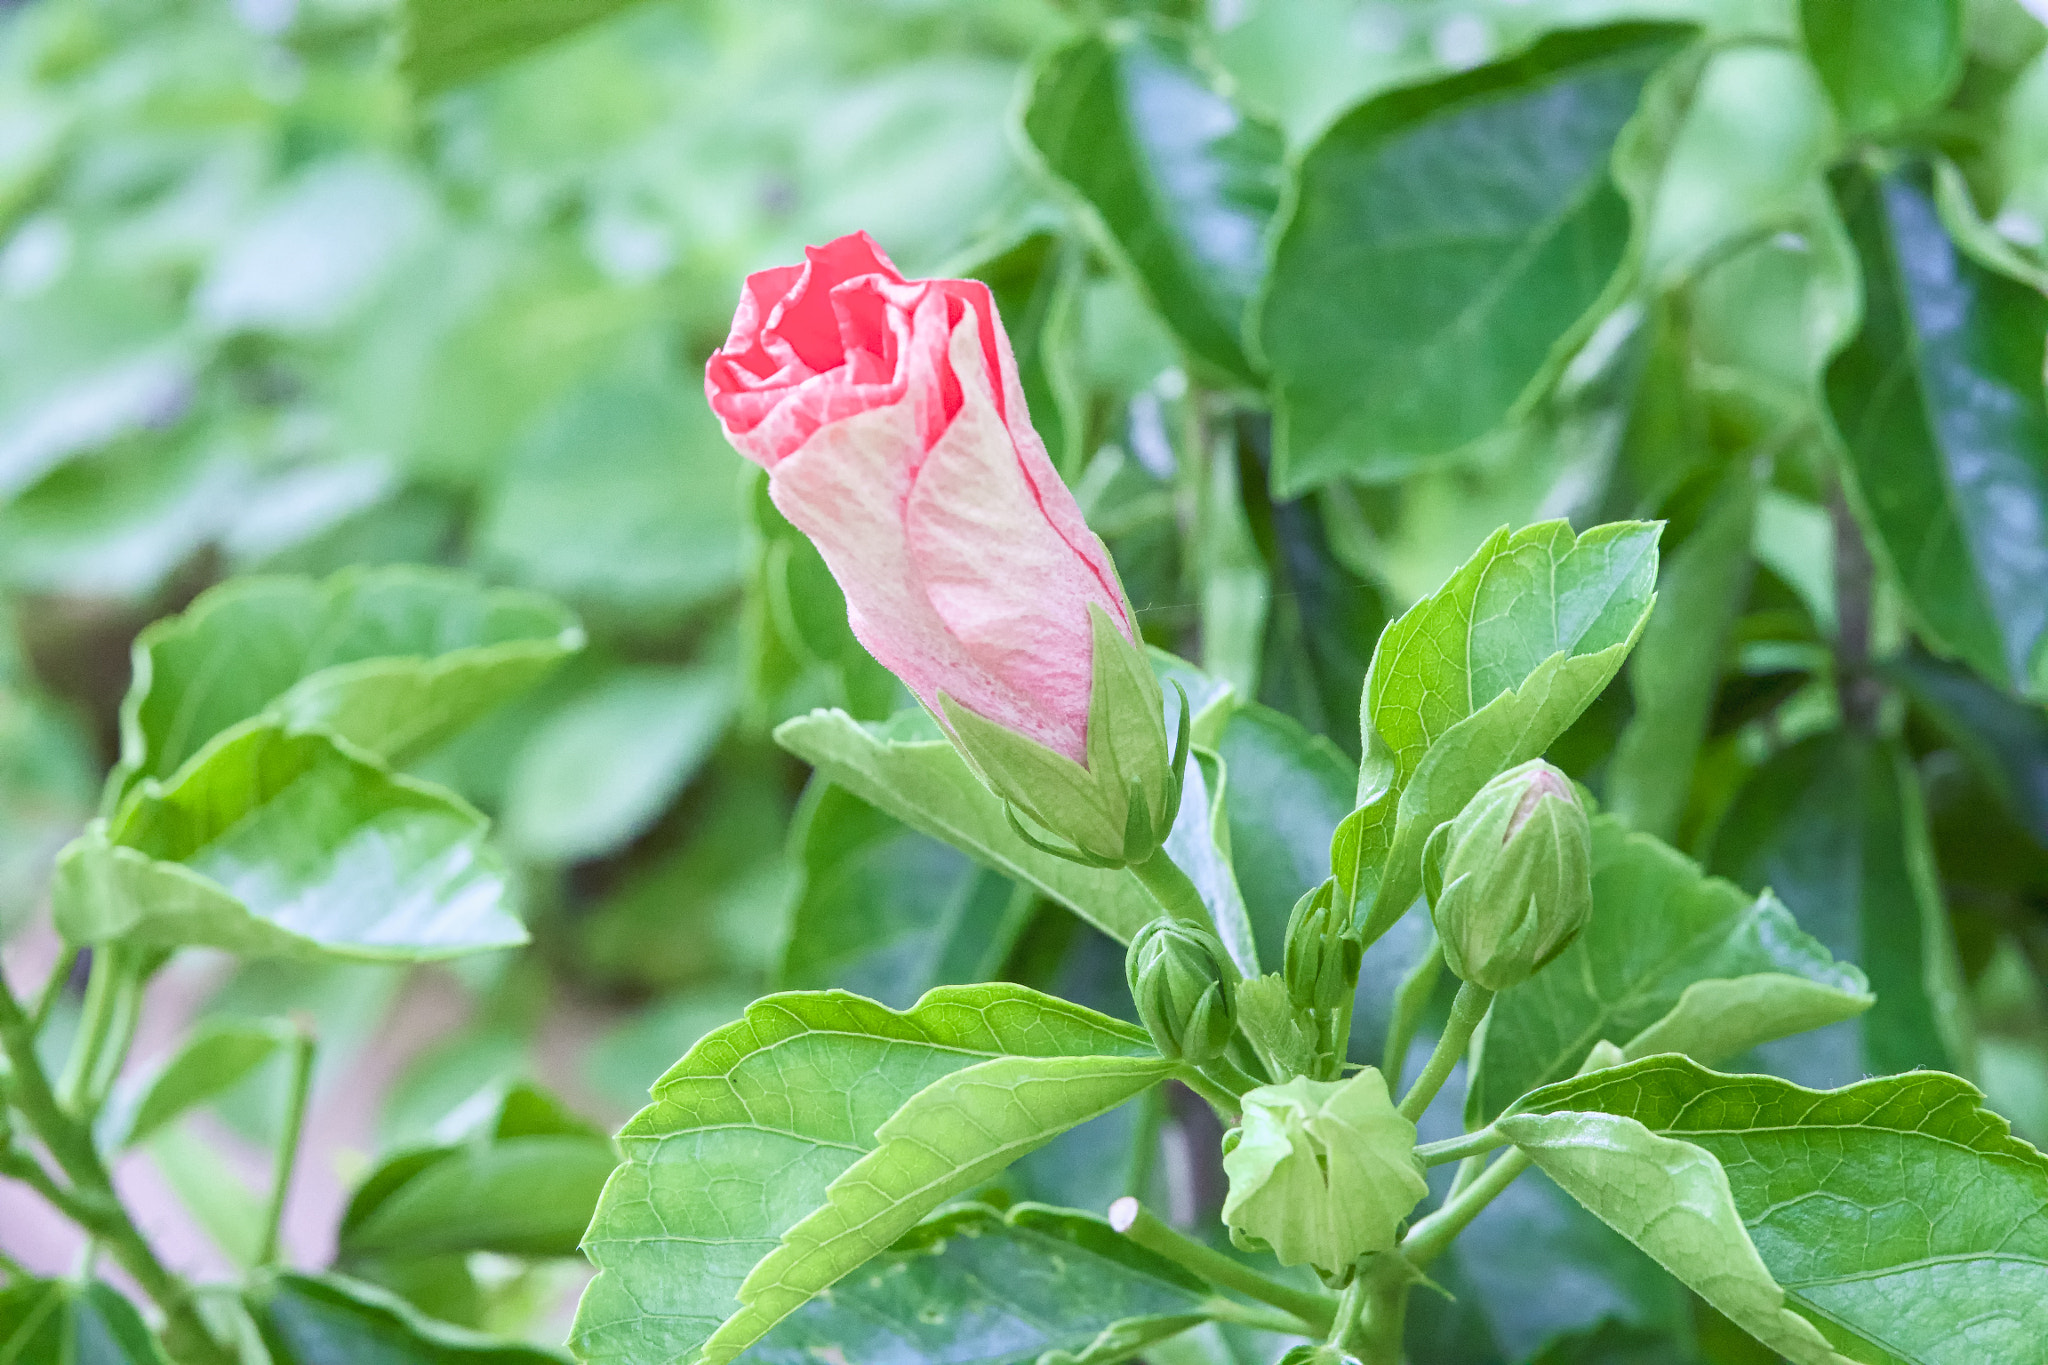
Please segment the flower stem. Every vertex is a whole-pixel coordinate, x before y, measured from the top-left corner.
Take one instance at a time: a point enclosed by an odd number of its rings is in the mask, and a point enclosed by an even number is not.
[[[1444,1030],[1424,1070],[1399,1104],[1399,1113],[1411,1122],[1418,1121],[1464,1053],[1474,1032],[1486,1014],[1495,993],[1471,982],[1464,982],[1457,994]]]
[[[1397,1090],[1400,1086],[1408,1049],[1444,966],[1440,944],[1432,931],[1427,950],[1401,981],[1395,996],[1395,1005],[1386,1040],[1381,1069],[1390,1091]]]
[[[1215,1081],[1193,1065],[1183,1065],[1174,1077],[1209,1103],[1219,1114],[1232,1121],[1236,1120],[1242,1112],[1237,1094]]]
[[[1196,885],[1171,858],[1162,844],[1144,863],[1130,864],[1130,869],[1156,901],[1169,915],[1213,929],[1212,917]]]
[[[1488,1127],[1455,1138],[1419,1145],[1415,1154],[1429,1167],[1490,1152],[1507,1143],[1507,1139],[1492,1128]]]
[[[166,1336],[175,1342],[179,1357],[211,1365],[226,1365],[232,1358],[215,1340],[198,1312],[190,1289],[162,1264],[121,1205],[88,1128],[60,1105],[38,1058],[32,1021],[0,978],[0,1043],[12,1067],[11,1101],[73,1186],[66,1194],[67,1213],[104,1245],[134,1280],[166,1313]]]
[[[1317,1334],[1329,1332],[1337,1318],[1338,1301],[1329,1296],[1273,1281],[1235,1260],[1175,1230],[1150,1213],[1136,1198],[1125,1197],[1110,1205],[1109,1225],[1136,1244],[1187,1268],[1208,1281],[1289,1313]]]
[[[1414,1225],[1402,1242],[1402,1252],[1415,1267],[1425,1266],[1449,1246],[1452,1240],[1496,1197],[1518,1176],[1531,1165],[1531,1159],[1519,1148],[1502,1156],[1437,1210]]]
[[[32,1030],[39,1036],[58,1000],[62,995],[78,959],[80,949],[67,949],[60,954],[50,973],[36,1002],[32,1016]]]
[[[1376,1254],[1361,1266],[1351,1288],[1355,1293],[1355,1318],[1339,1343],[1365,1365],[1401,1365],[1405,1330],[1405,1314],[1410,1290],[1417,1278],[1415,1270],[1398,1249]]]
[[[278,1258],[280,1236],[285,1204],[294,1172],[309,1097],[314,1051],[314,1039],[306,1024],[299,1022],[293,1046],[291,1079],[284,1126],[275,1160],[272,1188],[264,1226],[264,1231],[255,1263],[259,1267],[272,1265]]]

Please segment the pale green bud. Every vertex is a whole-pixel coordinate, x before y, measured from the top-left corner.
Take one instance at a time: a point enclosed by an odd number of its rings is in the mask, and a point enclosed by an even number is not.
[[[1018,834],[1038,848],[1092,867],[1124,867],[1146,862],[1165,840],[1178,810],[1188,749],[1190,717],[1183,694],[1179,735],[1169,744],[1162,691],[1143,646],[1126,637],[1100,606],[1091,604],[1092,639],[1091,686],[1083,762],[964,708],[941,691],[938,704],[949,738],[988,788],[1007,803]],[[1062,842],[1046,843],[1018,820],[1018,811]]]
[[[1437,827],[1424,849],[1423,866],[1425,890],[1447,966],[1461,979],[1496,992],[1521,983],[1563,951],[1583,929],[1592,908],[1589,821],[1570,780],[1540,758],[1521,765],[1489,781],[1453,820]]]
[[[1147,924],[1131,941],[1127,957],[1127,978],[1137,1011],[1163,1056],[1200,1065],[1221,1055],[1233,1034],[1237,973],[1219,939],[1208,929],[1183,920],[1162,917]]]
[[[1337,1347],[1326,1344],[1320,1345],[1296,1345],[1282,1356],[1277,1365],[1359,1365],[1356,1357]]]
[[[1359,941],[1349,935],[1349,911],[1336,905],[1336,880],[1328,879],[1298,900],[1291,915],[1285,940],[1284,973],[1290,1000],[1298,1009],[1333,1009],[1349,999],[1355,989],[1362,951]]]
[[[1258,1087],[1242,1096],[1243,1123],[1226,1137],[1223,1167],[1230,1184],[1222,1213],[1236,1243],[1247,1249],[1270,1248],[1283,1265],[1311,1264],[1326,1275],[1340,1275],[1364,1255],[1393,1248],[1401,1224],[1428,1190],[1415,1152],[1416,1126],[1398,1113],[1380,1073],[1369,1066],[1342,1082],[1316,1082],[1300,1076],[1284,1084]]]

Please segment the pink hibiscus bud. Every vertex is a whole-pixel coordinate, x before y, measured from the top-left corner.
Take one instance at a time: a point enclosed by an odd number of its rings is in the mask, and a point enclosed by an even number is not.
[[[1181,753],[1169,755],[1160,692],[1110,557],[1051,463],[1029,419],[1015,359],[987,286],[967,280],[906,280],[864,232],[807,250],[805,262],[749,276],[727,342],[707,362],[706,393],[734,448],[767,470],[771,500],[815,544],[846,596],[850,625],[860,642],[931,710],[990,789],[1074,846],[1060,852],[1109,866],[1144,861],[1164,838],[1178,803]]]

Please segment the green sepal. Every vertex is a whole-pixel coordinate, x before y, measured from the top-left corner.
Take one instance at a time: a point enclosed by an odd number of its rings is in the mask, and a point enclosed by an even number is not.
[[[1314,1069],[1318,1052],[1317,1031],[1290,999],[1285,978],[1279,973],[1270,973],[1241,982],[1236,991],[1238,1026],[1270,1074],[1277,1079],[1310,1073]]]

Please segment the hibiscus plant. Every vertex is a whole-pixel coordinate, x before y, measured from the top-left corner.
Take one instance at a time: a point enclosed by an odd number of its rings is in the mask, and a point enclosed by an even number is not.
[[[406,0],[174,20],[200,57],[120,32],[117,0],[35,0],[2,22],[25,151],[1,169],[0,346],[38,386],[124,289],[65,285],[71,252],[172,261],[132,295],[178,303],[68,406],[0,397],[0,1314],[0,1365],[1626,1365],[2048,1365],[2048,1123],[2048,33],[2030,0],[969,3],[871,20],[935,96],[863,143],[852,132],[886,65],[843,6],[625,6],[610,0]],[[157,125],[262,107],[266,122],[145,216]],[[257,141],[297,168],[199,267],[177,254],[255,174]],[[470,1020],[391,1080],[407,1000],[455,998]],[[912,158],[929,191],[817,188],[979,129],[972,156]],[[552,112],[571,109],[638,138],[582,166]],[[811,30],[831,33],[840,104],[806,103]],[[789,144],[808,179],[738,190]],[[79,664],[110,639],[130,664],[110,688]]]

